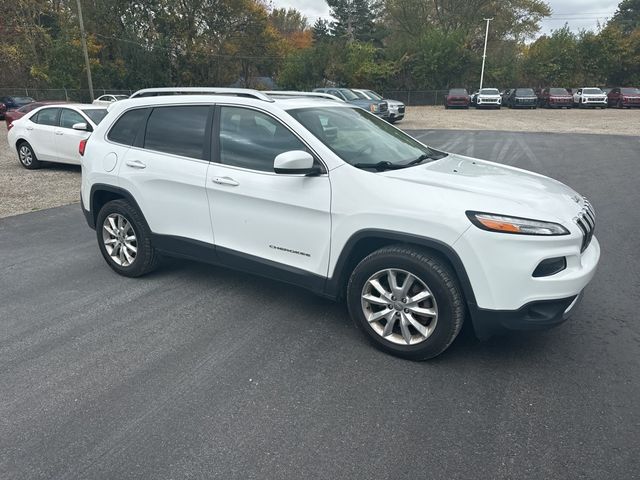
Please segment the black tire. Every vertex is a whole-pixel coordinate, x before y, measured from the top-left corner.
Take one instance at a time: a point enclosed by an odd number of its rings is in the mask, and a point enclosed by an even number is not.
[[[455,275],[448,264],[428,251],[406,245],[394,245],[375,251],[360,262],[354,270],[350,278],[347,289],[347,301],[350,314],[356,326],[364,332],[368,338],[377,348],[396,356],[416,361],[429,359],[437,356],[446,350],[454,340],[462,327],[466,311],[463,296]],[[437,322],[432,333],[419,343],[411,345],[393,343],[376,332],[365,316],[362,303],[362,293],[368,280],[376,273],[386,269],[396,269],[411,273],[426,285],[433,295],[437,308]]]
[[[159,263],[160,257],[151,243],[151,232],[141,212],[124,200],[113,200],[104,205],[99,212],[96,221],[96,231],[99,248],[108,265],[116,272],[121,275],[129,277],[138,277],[146,274],[154,270]],[[118,214],[125,218],[131,225],[135,233],[137,250],[135,258],[130,265],[126,266],[119,265],[108,253],[105,244],[103,235],[104,223],[108,216],[114,214]]]
[[[38,160],[36,155],[33,149],[29,143],[23,140],[17,143],[16,147],[20,164],[26,169],[32,170],[37,169],[42,167],[42,162]]]

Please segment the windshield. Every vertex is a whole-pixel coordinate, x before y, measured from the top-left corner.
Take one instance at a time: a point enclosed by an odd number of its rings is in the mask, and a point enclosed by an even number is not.
[[[29,97],[13,97],[14,102],[17,104],[22,105],[34,102],[36,101],[33,98]]]
[[[375,165],[381,163],[387,163],[391,166],[400,166],[405,165],[427,155],[431,158],[440,158],[444,155],[421,144],[406,134],[380,119],[359,108],[332,108],[313,107],[287,111],[291,115],[323,143],[346,162],[352,165],[361,164]]]
[[[467,95],[467,93],[466,89],[450,89],[449,91],[449,95]]]
[[[498,89],[490,88],[485,88],[480,91],[480,94],[487,95],[499,95],[499,93]]]
[[[526,89],[517,89],[516,91],[516,95],[519,96],[535,96],[533,89],[529,89],[525,88]]]
[[[369,99],[367,95],[365,93],[357,91],[354,90],[353,93],[360,99]]]
[[[602,94],[603,92],[598,88],[586,88],[582,90],[584,94]]]
[[[105,109],[82,109],[83,113],[89,117],[93,123],[97,125],[98,124],[104,119],[107,114],[107,110]]]
[[[339,92],[344,96],[346,100],[350,101],[359,99],[358,98],[358,97],[355,93],[350,90],[345,88],[346,89],[339,89]]]
[[[552,95],[568,95],[568,91],[566,89],[562,88],[551,88],[548,92]]]
[[[383,97],[377,93],[373,91],[369,90],[365,90],[365,93],[371,98],[375,100],[383,100]]]
[[[636,88],[622,88],[621,91],[622,94],[631,95],[640,95],[640,89]]]

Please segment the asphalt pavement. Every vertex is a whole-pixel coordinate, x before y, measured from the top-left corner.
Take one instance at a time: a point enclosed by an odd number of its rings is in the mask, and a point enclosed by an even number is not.
[[[555,330],[532,334],[513,334],[478,343],[466,329],[443,356],[423,364],[400,360],[375,350],[351,324],[344,307],[302,290],[241,273],[181,260],[169,260],[155,273],[140,279],[126,279],[113,273],[100,256],[94,232],[87,227],[78,204],[0,219],[0,479],[401,479],[640,479],[640,214],[640,137],[439,131],[412,132],[435,147],[526,168],[561,180],[588,197],[596,208],[602,253],[601,266],[572,319]]]

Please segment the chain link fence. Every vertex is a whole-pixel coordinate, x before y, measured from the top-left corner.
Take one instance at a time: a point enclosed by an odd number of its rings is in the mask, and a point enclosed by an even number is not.
[[[89,91],[88,89],[69,89],[65,88],[55,89],[29,88],[10,88],[0,87],[0,97],[5,96],[26,96],[34,98],[36,100],[54,100],[87,103],[91,102]],[[385,98],[401,101],[408,106],[442,105],[449,90],[386,90],[382,92]],[[95,98],[105,94],[131,95],[135,90],[129,89],[124,89],[94,88],[94,94]]]
[[[91,103],[90,94],[88,89],[68,89],[64,88],[58,89],[24,88],[6,88],[0,87],[0,97],[5,96],[24,96],[31,97],[38,101],[50,100],[65,101],[83,103]],[[94,94],[95,98],[105,94],[111,94],[130,95],[136,90],[120,89],[112,89],[94,88]]]
[[[383,92],[384,98],[386,98],[401,101],[408,106],[442,105],[447,94],[449,90],[386,90]]]

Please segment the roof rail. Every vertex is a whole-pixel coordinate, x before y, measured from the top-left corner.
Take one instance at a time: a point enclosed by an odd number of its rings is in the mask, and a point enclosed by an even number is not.
[[[137,98],[153,96],[174,95],[225,95],[252,98],[268,102],[275,102],[270,97],[259,91],[251,89],[239,88],[198,87],[160,87],[158,88],[148,88],[139,90],[132,94],[129,98]]]
[[[343,100],[333,95],[327,93],[317,92],[290,91],[264,91],[264,93],[270,96],[298,97],[311,97],[324,98],[344,102]]]

